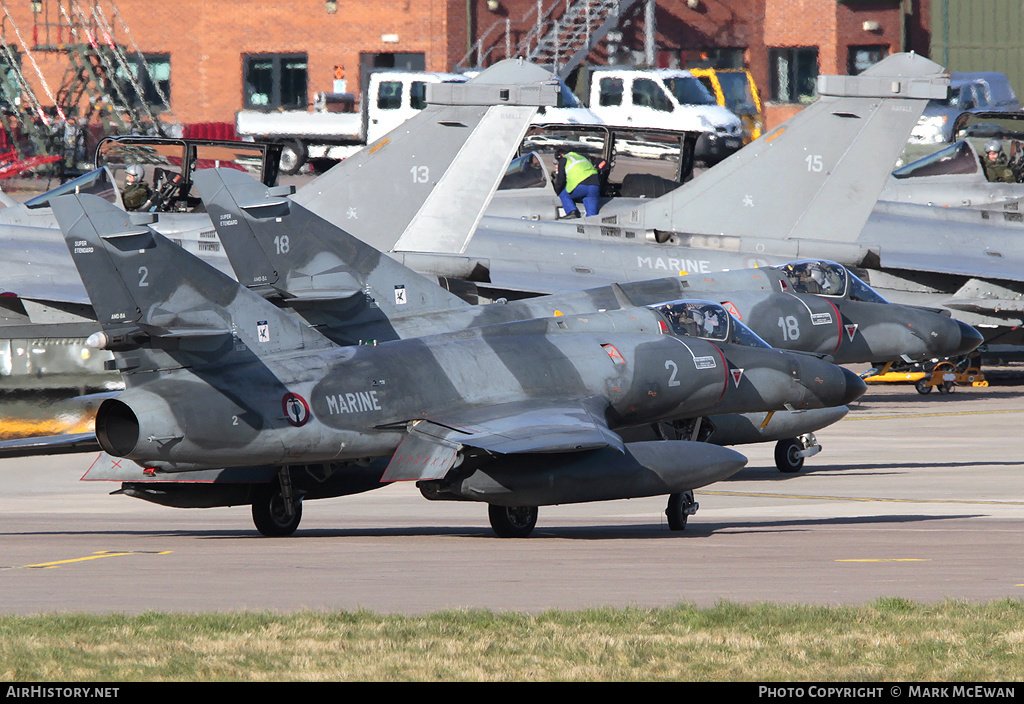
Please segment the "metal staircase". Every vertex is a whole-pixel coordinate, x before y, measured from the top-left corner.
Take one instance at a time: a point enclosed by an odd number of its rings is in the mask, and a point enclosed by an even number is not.
[[[640,0],[555,0],[545,8],[541,0],[517,22],[510,19],[497,21],[483,33],[467,55],[455,65],[456,70],[485,67],[505,58],[521,57],[538,64],[547,66],[562,79],[569,75],[619,21]]]
[[[112,134],[150,133],[163,134],[170,110],[166,97],[113,0],[40,0],[33,4],[33,24],[31,34],[23,33],[14,21],[4,0],[0,0],[4,21],[0,31],[0,97],[5,107],[17,120],[21,133],[29,138],[32,147],[20,151],[62,155],[61,168],[74,169],[92,148],[90,141]],[[68,63],[57,91],[51,90],[35,58],[37,53],[62,55]],[[159,97],[156,106],[147,100],[143,82],[154,87]],[[27,61],[35,75],[31,82],[26,76],[23,61]],[[43,90],[48,100],[46,108],[37,96],[35,90]]]

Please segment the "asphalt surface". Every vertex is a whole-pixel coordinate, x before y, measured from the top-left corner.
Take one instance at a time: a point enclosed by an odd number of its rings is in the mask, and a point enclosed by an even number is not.
[[[701,508],[681,534],[667,530],[663,498],[541,508],[537,530],[529,539],[505,540],[493,537],[482,503],[429,503],[407,484],[352,497],[306,502],[300,530],[292,538],[264,539],[252,528],[248,507],[182,510],[157,506],[123,496],[108,496],[115,484],[77,481],[94,457],[90,455],[0,461],[0,613],[99,612],[355,609],[412,614],[451,608],[530,611],[606,606],[664,606],[685,602],[707,607],[717,601],[858,604],[889,595],[930,602],[951,598],[979,602],[1005,597],[1024,598],[1024,436],[1024,387],[959,388],[951,395],[919,395],[909,386],[872,387],[847,418],[817,434],[825,448],[798,475],[782,475],[774,468],[772,445],[741,447],[751,462],[733,478],[696,492]]]

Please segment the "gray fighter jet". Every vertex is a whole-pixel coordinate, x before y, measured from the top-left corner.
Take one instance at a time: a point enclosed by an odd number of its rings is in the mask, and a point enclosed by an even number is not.
[[[681,530],[696,507],[691,490],[731,475],[746,463],[741,455],[725,448],[682,440],[625,443],[619,431],[719,411],[728,413],[841,406],[862,395],[865,387],[857,376],[815,356],[731,343],[734,338],[753,336],[717,306],[685,302],[497,324],[371,344],[340,346],[288,312],[191,255],[149,227],[92,195],[55,198],[53,207],[102,327],[93,344],[113,350],[127,389],[99,407],[94,442],[110,456],[133,461],[150,473],[180,476],[184,473],[272,468],[277,478],[268,494],[252,498],[255,524],[264,533],[283,535],[294,532],[301,514],[299,498],[348,493],[395,481],[416,481],[427,498],[486,502],[497,535],[526,537],[536,524],[538,506],[669,494],[668,525]],[[54,440],[53,451],[86,450],[89,440],[73,437]],[[684,334],[695,324],[713,341]]]
[[[757,269],[702,276],[678,277],[608,286],[570,294],[558,294],[473,307],[305,209],[237,171],[216,169],[196,173],[195,180],[239,281],[299,315],[338,344],[353,344],[368,339],[382,341],[428,335],[437,331],[482,326],[556,315],[581,315],[695,297],[720,302],[774,347],[828,355],[838,363],[941,357],[965,353],[980,344],[981,336],[968,326],[932,312],[890,305],[843,267],[827,262],[800,262],[778,269]],[[726,445],[777,440],[780,471],[799,471],[805,457],[821,450],[812,433],[842,417],[835,410],[737,419],[716,416],[701,424],[676,424],[676,432]]]

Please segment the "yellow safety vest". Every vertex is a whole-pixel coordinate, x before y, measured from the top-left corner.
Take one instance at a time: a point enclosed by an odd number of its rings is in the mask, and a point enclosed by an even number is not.
[[[569,152],[566,155],[566,191],[571,193],[580,183],[589,177],[598,173],[596,167],[586,158],[574,152]]]

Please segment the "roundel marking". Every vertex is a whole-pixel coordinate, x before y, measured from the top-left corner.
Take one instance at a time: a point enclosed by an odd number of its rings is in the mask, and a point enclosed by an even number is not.
[[[283,411],[289,423],[296,427],[300,427],[306,424],[310,417],[310,411],[309,406],[305,399],[297,394],[290,392],[283,395],[282,404]]]

